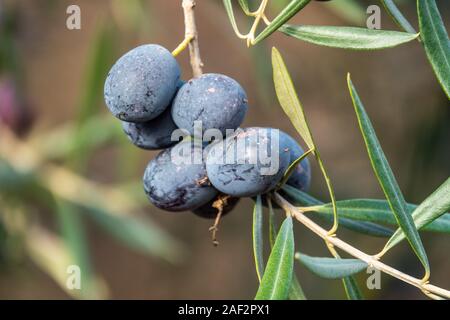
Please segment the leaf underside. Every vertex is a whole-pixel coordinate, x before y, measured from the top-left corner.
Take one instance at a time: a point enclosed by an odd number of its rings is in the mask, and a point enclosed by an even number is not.
[[[394,47],[411,41],[417,38],[420,34],[414,34],[403,32],[379,30],[354,27],[330,26],[292,25],[284,25],[278,30],[289,36],[311,43],[318,45],[344,49],[357,50],[379,50]]]
[[[438,80],[448,98],[450,99],[450,41],[446,30],[437,6],[435,0],[417,0],[417,6],[419,21],[419,25],[421,37],[428,59],[432,66]]]

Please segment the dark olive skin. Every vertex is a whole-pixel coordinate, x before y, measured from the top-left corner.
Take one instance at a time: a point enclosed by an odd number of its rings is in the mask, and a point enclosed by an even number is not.
[[[271,128],[264,128],[253,127],[243,129],[230,136],[226,139],[213,144],[208,150],[207,155],[206,168],[209,180],[213,186],[221,192],[236,197],[253,197],[259,194],[263,194],[273,189],[281,179],[289,164],[290,156],[290,151],[278,143],[278,149],[273,149],[272,139],[278,139],[279,134],[279,130]],[[274,172],[266,173],[264,169],[268,169],[271,164],[277,164],[273,169]],[[268,156],[266,160],[270,161],[270,163],[257,158],[264,153]],[[245,150],[239,150],[238,146],[246,146]],[[232,161],[222,161],[229,158]]]
[[[152,120],[145,122],[128,122],[122,121],[122,127],[129,140],[137,147],[148,150],[157,150],[167,148],[174,145],[179,141],[172,141],[172,133],[178,128],[172,120],[170,107],[164,113]]]
[[[121,57],[114,65],[109,72],[104,87],[104,96],[107,107],[113,115],[123,121],[132,122],[145,122],[154,119],[164,112],[171,102],[177,90],[180,79],[180,68],[177,61],[168,50],[158,45],[152,44],[140,46],[131,50]]]
[[[122,127],[129,140],[137,147],[148,150],[157,150],[167,148],[174,145],[180,141],[172,140],[172,135],[175,130],[178,129],[172,118],[171,113],[172,106],[170,105],[163,113],[154,119],[144,122],[130,122],[122,121]],[[186,82],[180,80],[177,86],[177,90]]]
[[[163,150],[157,157],[150,161],[145,171],[143,179],[145,192],[150,202],[158,208],[168,211],[182,211],[193,210],[211,201],[219,192],[207,182],[205,163],[202,160],[202,149],[199,147],[192,147],[192,142],[188,141],[179,143],[172,148]],[[183,147],[187,149],[186,155],[182,157],[187,162],[174,162],[172,152]],[[199,156],[200,163],[190,163],[189,161],[195,156]]]
[[[186,129],[192,136],[194,133],[194,126],[196,121],[201,121],[203,133],[209,129],[219,129],[224,135],[227,129],[235,129],[239,127],[243,121],[247,110],[247,97],[244,90],[236,80],[224,75],[210,73],[190,80],[179,89],[172,106],[172,117],[174,121],[179,128]]]

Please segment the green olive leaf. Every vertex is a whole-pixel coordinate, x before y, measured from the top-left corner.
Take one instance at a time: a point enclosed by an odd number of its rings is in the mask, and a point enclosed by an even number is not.
[[[321,219],[328,222],[333,222],[333,208],[332,204],[324,204],[320,201],[305,193],[288,185],[282,186],[283,194],[294,204],[300,206],[309,206],[301,209],[305,210],[316,211],[316,215]],[[339,225],[349,230],[360,233],[376,237],[391,237],[393,233],[393,230],[375,223],[367,221],[355,221],[354,217],[350,215],[350,218],[346,217],[345,214],[341,214],[341,207],[337,206],[339,214]],[[388,209],[390,214],[395,224],[395,220],[392,215],[389,206]],[[341,202],[337,201],[338,205]],[[315,208],[321,208],[319,210]]]
[[[302,9],[312,0],[292,0],[271,22],[255,39],[252,44],[256,44],[263,40],[281,27],[285,23]]]
[[[284,221],[281,227],[270,255],[268,261],[262,280],[255,298],[257,300],[284,300],[288,298],[291,286],[291,282],[293,274],[294,252],[294,241],[292,217],[287,217]]]
[[[332,203],[335,202],[334,192],[331,181],[320,156],[319,152],[315,146],[310,129],[306,120],[303,108],[300,102],[287,68],[281,55],[277,49],[273,46],[272,51],[272,60],[274,84],[277,96],[280,104],[294,126],[309,148],[308,153],[313,153],[316,159],[327,186]],[[334,231],[337,230],[338,224],[338,215],[336,210],[334,210],[334,220],[333,227]]]
[[[414,28],[404,16],[401,12],[396,5],[393,0],[381,0],[382,3],[388,13],[397,25],[401,28],[406,32],[415,34],[416,33],[417,33],[415,29]]]
[[[349,300],[363,300],[364,298],[354,277],[350,276],[342,279],[344,286],[345,291],[347,296]]]
[[[246,0],[238,0],[239,4],[240,4],[241,8],[244,12],[245,14],[249,14],[250,13],[249,4],[248,6],[248,1]]]
[[[304,153],[290,164],[288,168],[286,170],[281,180],[278,185],[279,186],[278,188],[284,185],[289,179],[297,167],[300,163],[302,161],[312,152],[312,150],[308,150],[308,151]]]
[[[323,278],[330,279],[341,279],[358,273],[366,269],[368,265],[364,262],[360,260],[356,259],[339,259],[323,257],[314,257],[304,254],[300,253],[296,253],[295,258],[299,261],[309,270],[313,273]]]
[[[420,35],[403,32],[379,30],[354,27],[328,26],[289,25],[284,25],[278,30],[289,36],[294,37],[300,40],[319,45],[337,48],[356,50],[376,50],[394,47],[416,39]]]
[[[320,277],[327,279],[341,279],[347,296],[349,300],[362,300],[363,297],[356,280],[351,276],[367,268],[367,264],[361,260],[355,259],[341,259],[338,255],[336,258],[314,257],[299,253],[295,253],[295,258],[298,260],[309,270]]]
[[[291,78],[281,55],[277,49],[273,46],[272,51],[272,57],[273,75],[276,94],[280,104],[286,114],[290,119],[295,128],[305,142],[309,149],[314,150],[315,147],[310,130],[307,123],[303,109],[298,97]]]
[[[437,6],[435,0],[417,0],[417,8],[419,20],[419,26],[422,40],[428,59],[432,66],[437,78],[448,98],[450,99],[450,41],[446,30]]]
[[[255,202],[253,213],[253,223],[252,232],[253,244],[253,248],[255,263],[256,270],[259,282],[261,282],[264,271],[263,248],[263,223],[262,204],[261,195],[258,195]]]
[[[412,214],[413,220],[418,230],[434,221],[440,217],[450,209],[450,178],[449,178],[437,189],[416,208]],[[395,233],[389,240],[386,245],[386,250],[388,250],[403,240],[405,236],[403,232],[399,228]]]
[[[373,199],[352,199],[350,200],[341,200],[336,202],[340,217],[344,217],[352,221],[364,221],[392,225],[396,225],[397,223],[388,202],[385,200]],[[446,213],[436,219],[426,224],[419,226],[416,221],[417,228],[423,231],[437,232],[450,234],[450,213]],[[330,217],[333,214],[331,202],[326,204],[318,205],[313,205],[309,207],[303,208],[304,210],[317,212],[317,213],[326,215]],[[417,205],[407,204],[409,212],[413,212],[417,207]]]
[[[346,294],[349,300],[362,300],[363,297],[356,280],[351,276],[367,268],[367,264],[361,260],[355,259],[341,259],[338,255],[334,258],[317,257],[313,257],[300,253],[296,253],[295,258],[301,262],[308,269],[313,273],[325,279],[342,279],[342,280]]]
[[[272,201],[270,197],[267,197],[267,201],[269,212],[269,240],[271,249],[272,249],[275,243],[276,238],[277,234],[277,228],[275,222],[275,213],[273,209]]]
[[[413,250],[423,265],[428,275],[429,272],[429,262],[419,234],[412,217],[408,209],[402,193],[379,142],[373,127],[356,90],[348,73],[348,86],[360,127],[373,169],[388,201],[399,226],[405,234]]]
[[[289,300],[306,300],[306,297],[298,279],[296,275],[294,274],[293,274],[290,291],[289,292]]]
[[[240,34],[239,28],[238,28],[234,14],[233,8],[231,0],[223,0],[223,3],[225,7],[227,14],[233,29],[236,34]]]
[[[289,294],[289,300],[306,300],[306,297],[301,286],[297,276],[293,273],[291,286]],[[277,234],[276,232],[276,228],[274,216],[275,214],[273,210],[272,202],[270,197],[267,197],[267,201],[269,210],[269,236],[271,248],[273,248]]]

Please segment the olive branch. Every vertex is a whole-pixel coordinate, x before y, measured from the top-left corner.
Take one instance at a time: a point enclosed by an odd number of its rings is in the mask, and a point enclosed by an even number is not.
[[[198,38],[198,33],[195,21],[195,17],[194,10],[196,4],[194,0],[182,0],[182,6],[184,14],[185,32],[185,37],[183,41],[174,49],[172,53],[175,57],[185,49],[189,47],[190,64],[191,64],[194,78],[195,77],[202,75],[202,71],[203,63],[201,59]]]
[[[450,291],[428,283],[431,273],[427,256],[417,230],[448,220],[450,207],[450,178],[413,211],[405,200],[373,129],[372,125],[349,75],[347,80],[350,93],[361,130],[373,168],[386,197],[384,202],[373,200],[348,200],[345,207],[335,200],[332,184],[311,134],[304,112],[287,69],[278,49],[272,48],[272,61],[275,88],[280,104],[309,149],[306,153],[289,167],[277,190],[266,196],[268,202],[271,252],[265,267],[262,252],[262,206],[261,195],[255,201],[253,235],[255,262],[260,285],[256,299],[266,299],[305,298],[298,280],[292,271],[295,257],[314,273],[330,278],[342,278],[349,299],[361,299],[361,294],[353,275],[370,266],[416,287],[432,299],[450,298]],[[293,0],[271,21],[265,13],[269,0],[262,0],[256,11],[250,11],[247,0],[237,0],[244,14],[254,20],[247,34],[241,33],[236,21],[231,0],[223,0],[232,28],[238,37],[245,40],[248,46],[255,45],[277,30],[287,35],[314,44],[356,50],[372,50],[390,48],[414,40],[422,43],[439,82],[446,94],[450,97],[450,65],[448,61],[450,54],[449,40],[437,7],[434,1],[417,1],[420,31],[418,34],[391,0],[380,0],[388,13],[403,31],[370,30],[365,28],[316,26],[294,26],[284,24],[307,5],[311,0]],[[290,192],[284,185],[295,167],[307,155],[313,155],[318,163],[326,183],[332,204],[323,204],[304,195],[296,199],[304,204],[310,202],[307,206],[299,207],[292,204],[279,193]],[[381,205],[389,217],[393,217],[398,228],[380,253],[372,255],[363,252],[336,236],[340,220],[345,227],[368,234],[377,235],[386,231],[381,225],[364,221],[364,217],[358,217],[353,212],[379,209]],[[423,265],[425,273],[422,279],[412,277],[380,261],[384,254],[405,238]],[[292,226],[292,217],[323,239],[334,259],[309,257],[300,253],[294,254],[294,242]],[[189,44],[191,61],[194,76],[198,74],[201,63],[198,45],[198,35],[194,22],[193,1],[183,0],[186,26],[186,39],[173,51],[176,56]],[[327,231],[305,215],[306,212],[330,213],[331,209],[333,227]],[[287,217],[276,235],[272,199],[284,210]],[[341,259],[335,248],[342,250],[357,259]],[[339,217],[342,212],[349,213],[352,209],[354,221]],[[265,23],[265,28],[257,35],[258,27],[261,21]],[[295,192],[291,191],[290,196],[295,198]],[[356,204],[369,204],[365,207]]]
[[[332,183],[308,125],[305,113],[280,53],[274,48],[272,53],[274,82],[280,104],[308,147],[304,155],[291,164],[275,191],[266,195],[271,253],[266,263],[263,254],[263,195],[256,198],[253,216],[253,238],[255,263],[260,284],[256,299],[306,299],[299,280],[294,274],[294,260],[298,261],[315,274],[328,279],[342,279],[348,298],[363,298],[353,275],[371,266],[417,288],[432,299],[450,298],[450,292],[428,282],[431,274],[427,256],[418,231],[450,233],[450,180],[449,178],[418,206],[406,202],[397,183],[359,95],[349,75],[347,82],[357,118],[373,169],[386,196],[385,200],[365,199],[335,200]],[[0,221],[11,234],[17,235],[23,240],[25,249],[35,263],[65,288],[65,266],[74,264],[82,266],[84,289],[75,297],[86,298],[106,297],[103,282],[90,268],[79,220],[81,215],[85,215],[115,237],[133,249],[174,262],[181,258],[184,251],[182,246],[140,212],[146,201],[138,196],[135,186],[122,183],[111,186],[91,181],[54,160],[71,159],[75,154],[114,139],[119,135],[113,124],[101,116],[93,116],[76,126],[62,126],[49,133],[35,135],[26,141],[18,138],[5,126],[0,126],[0,192]],[[273,19],[269,19],[267,10],[274,1],[262,0],[257,9],[252,12],[246,0],[238,0],[244,16],[253,20],[248,33],[240,33],[230,0],[223,0],[234,32],[249,46],[256,45],[276,31],[297,39],[318,45],[355,50],[372,50],[389,48],[417,40],[424,49],[443,91],[450,97],[450,58],[449,40],[435,1],[417,1],[419,34],[411,25],[392,0],[380,0],[390,15],[402,31],[370,30],[363,28],[325,26],[287,25],[287,21],[309,4],[311,0],[291,0]],[[330,203],[325,203],[285,184],[296,165],[309,156],[314,157],[325,180],[330,197]],[[173,52],[174,57],[189,47],[190,63],[195,77],[202,74],[202,63],[194,11],[196,3],[192,0],[182,0],[185,23],[185,38]],[[405,238],[423,265],[425,273],[423,278],[415,278],[382,262],[383,255]],[[322,239],[333,257],[312,257],[295,251],[293,228],[293,218]],[[341,227],[368,235],[390,238],[378,254],[369,255],[337,236]],[[55,212],[62,229],[61,236],[41,226],[33,214],[41,206]],[[109,64],[104,58],[110,50],[108,43],[109,36],[106,32],[99,34],[98,52],[94,54],[93,65]],[[286,217],[279,231],[275,221],[275,204],[282,208]],[[333,223],[329,231],[316,223],[315,218]],[[355,259],[340,258],[338,250],[350,255]],[[84,104],[95,105],[89,98],[96,96],[88,93]],[[96,91],[95,81],[86,81]],[[398,229],[393,233],[385,224]],[[28,199],[19,205],[17,199]],[[105,134],[99,138],[99,131]]]

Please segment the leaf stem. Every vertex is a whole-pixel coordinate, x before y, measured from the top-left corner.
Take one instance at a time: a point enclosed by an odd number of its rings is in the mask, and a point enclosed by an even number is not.
[[[258,9],[254,12],[252,12],[249,14],[255,18],[252,26],[247,36],[247,45],[249,46],[254,44],[255,35],[257,28],[259,24],[262,19],[264,20],[265,12],[266,7],[268,3],[268,0],[262,0],[260,5]]]
[[[302,160],[306,158],[309,154],[314,153],[314,149],[309,149],[309,150],[305,152],[298,158],[293,162],[290,165],[286,170],[282,179],[278,185],[279,186],[275,189],[278,190],[289,180],[295,169],[300,163]]]
[[[382,3],[388,13],[396,24],[402,29],[406,32],[415,34],[417,33],[415,29],[414,28],[404,16],[401,12],[396,5],[393,0],[381,0]],[[420,37],[419,40],[420,42]]]
[[[289,214],[313,232],[326,241],[336,247],[346,252],[352,256],[365,262],[369,265],[402,281],[418,288],[430,298],[437,299],[444,297],[450,300],[450,291],[431,284],[404,273],[378,260],[373,256],[367,254],[349,244],[335,236],[330,235],[329,232],[304,215],[303,211],[291,204],[279,194],[275,192],[274,197],[275,201]]]
[[[338,216],[335,197],[333,188],[331,182],[331,181],[323,164],[319,151],[316,149],[314,152],[314,154],[321,170],[327,186],[331,200],[333,208],[333,225],[331,229],[328,232],[329,235],[332,236],[335,234],[338,228]]]
[[[175,57],[176,57],[183,51],[184,51],[192,40],[193,39],[192,35],[188,37],[187,37],[172,51],[172,55]]]

